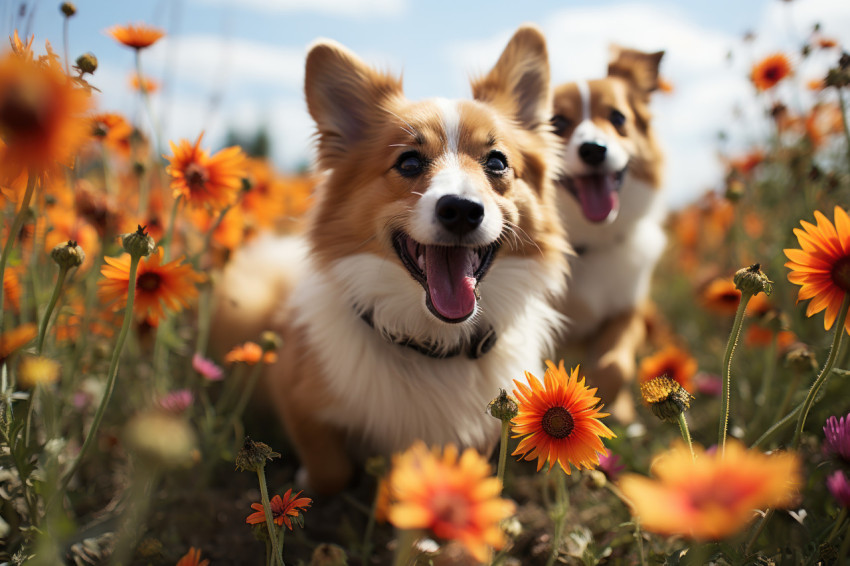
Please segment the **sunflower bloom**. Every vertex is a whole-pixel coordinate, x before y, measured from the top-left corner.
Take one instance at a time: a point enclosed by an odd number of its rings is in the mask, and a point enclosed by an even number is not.
[[[275,495],[270,501],[271,510],[274,523],[280,526],[286,525],[289,530],[293,530],[290,517],[297,517],[311,505],[312,501],[310,498],[300,497],[301,491],[291,497],[292,488],[285,492],[283,498],[279,495]],[[262,503],[253,503],[250,507],[256,511],[246,518],[246,523],[251,524],[260,524],[265,522],[265,515]]]
[[[686,351],[673,345],[668,346],[652,355],[641,360],[639,367],[639,383],[645,383],[655,378],[665,376],[675,381],[687,391],[693,391],[692,381],[698,367],[695,359]]]
[[[594,395],[598,389],[586,387],[584,377],[579,378],[579,367],[574,368],[568,376],[562,360],[557,368],[551,361],[547,361],[543,384],[529,372],[525,372],[528,386],[514,379],[517,389],[513,393],[519,404],[519,411],[512,427],[514,438],[523,437],[512,455],[521,455],[526,460],[538,459],[537,470],[541,470],[548,459],[550,471],[557,462],[567,474],[571,474],[571,467],[592,469],[599,465],[599,456],[606,452],[601,437],[614,438],[614,433],[598,419],[609,415],[600,411],[600,399]]]
[[[201,560],[201,550],[193,547],[176,563],[176,566],[209,566],[209,560],[207,559]]]
[[[165,35],[163,30],[140,23],[138,24],[129,24],[121,26],[114,26],[105,32],[120,43],[128,47],[138,50],[151,46]]]
[[[825,310],[824,329],[829,330],[837,318],[843,299],[850,291],[850,218],[845,210],[837,205],[834,210],[835,225],[818,210],[814,214],[817,225],[801,220],[802,229],[793,229],[802,249],[783,249],[790,262],[784,263],[791,271],[788,275],[788,280],[792,283],[800,286],[797,302],[811,299],[806,312],[808,317]],[[850,334],[850,316],[845,321],[845,329]]]
[[[182,258],[162,265],[163,251],[161,247],[156,252],[140,260],[136,276],[136,290],[134,308],[136,315],[145,318],[147,322],[153,326],[158,326],[160,320],[165,314],[165,309],[176,312],[188,307],[188,301],[198,295],[197,284],[205,280],[203,275],[194,271],[191,265],[182,263]],[[99,296],[107,302],[118,301],[116,308],[122,308],[126,305],[129,283],[130,256],[126,254],[119,258],[104,257],[107,264],[101,271],[105,278],[99,281]]]
[[[442,452],[437,448],[430,450],[421,442],[417,442],[406,452],[395,457],[388,481],[388,489],[393,501],[388,510],[388,519],[396,527],[402,529],[427,529],[436,537],[460,542],[477,561],[486,562],[491,548],[501,548],[506,541],[499,523],[514,512],[515,506],[511,501],[501,498],[501,482],[494,476],[486,459],[470,448],[460,453],[455,445],[447,445]]]
[[[174,197],[183,196],[186,201],[195,206],[204,206],[214,209],[221,209],[235,202],[237,194],[242,185],[242,180],[246,175],[246,158],[238,146],[228,147],[210,156],[207,151],[200,148],[202,133],[193,144],[184,139],[177,146],[171,141],[172,157],[167,157],[169,164],[166,170],[172,177],[171,186],[174,191]]]
[[[720,450],[709,453],[695,445],[696,459],[692,457],[686,445],[680,444],[656,458],[652,465],[653,479],[634,474],[624,475],[620,481],[620,488],[633,503],[632,513],[641,518],[641,524],[646,530],[665,535],[679,535],[698,540],[719,540],[738,533],[757,515],[755,510],[768,507],[783,508],[793,503],[801,482],[800,468],[797,456],[790,453],[765,454],[744,448],[738,441],[728,441],[724,457]]]
[[[787,56],[781,53],[776,53],[766,57],[754,65],[752,69],[750,78],[758,91],[764,91],[773,87],[782,80],[791,74],[792,70],[791,64]]]

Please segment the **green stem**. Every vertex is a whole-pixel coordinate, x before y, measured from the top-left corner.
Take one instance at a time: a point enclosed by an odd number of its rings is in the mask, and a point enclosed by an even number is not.
[[[794,371],[792,376],[790,385],[787,390],[783,398],[773,419],[774,423],[778,422],[782,416],[786,413],[788,407],[794,394],[797,390],[801,376],[800,371]]]
[[[614,483],[608,481],[605,485],[610,491],[628,507],[632,516],[635,527],[634,537],[635,537],[638,547],[640,562],[641,566],[646,566],[646,560],[644,551],[640,525],[640,515],[635,515],[636,509],[632,500],[625,495]]]
[[[684,411],[679,414],[678,421],[679,426],[682,436],[686,443],[688,447],[691,454],[693,460],[696,461],[696,457],[694,451],[690,433]]]
[[[369,512],[369,516],[363,538],[361,558],[361,563],[365,565],[370,563],[372,550],[372,540],[376,519],[376,513],[380,495],[381,480],[378,478],[378,484],[376,488],[376,492]]]
[[[775,512],[773,509],[768,509],[763,516],[746,544],[744,552],[744,557],[749,556],[754,545]]]
[[[77,471],[83,459],[93,443],[115,386],[120,357],[133,320],[133,311],[136,287],[137,271],[141,256],[131,255],[128,279],[128,294],[122,327],[120,332],[111,358],[106,387],[104,393],[82,446],[72,464],[61,480],[60,487],[56,492],[57,496],[65,491],[70,481]],[[47,505],[48,509],[56,500],[55,496]]]
[[[824,542],[829,544],[837,534],[840,528],[847,516],[848,512],[847,506],[842,508],[839,514],[836,518],[833,527]]]
[[[506,461],[508,440],[510,421],[508,420],[502,420],[500,442],[499,457],[497,471],[497,477],[503,490],[504,488],[504,480]]]
[[[273,551],[278,566],[284,566],[281,549],[279,548],[277,538],[275,531],[275,526],[272,514],[264,471],[264,464],[257,468],[257,472],[266,522],[268,531],[269,538],[271,542]]]
[[[559,554],[567,512],[568,504],[565,473],[559,466],[556,471],[557,476],[556,480],[557,500],[555,512],[553,544],[550,555],[545,566],[553,566]]]
[[[397,546],[393,566],[408,566],[413,553],[413,548],[416,541],[419,537],[420,533],[415,530],[402,530],[397,537]]]
[[[60,266],[59,272],[56,284],[52,295],[42,319],[38,339],[36,352],[39,356],[42,352],[44,341],[51,316],[60,295],[69,268],[66,266]]]
[[[137,49],[135,52],[135,63],[137,76],[139,83],[140,90],[145,107],[152,125],[154,136],[154,151],[158,164],[161,154],[161,135],[159,122],[155,117],[152,106],[150,95],[145,84],[142,71],[140,54],[141,50]],[[140,183],[139,206],[139,214],[142,219],[147,215],[148,198],[148,189],[149,183]]]
[[[34,190],[37,178],[33,171],[30,171],[26,188],[21,204],[21,208],[17,213],[14,219],[11,227],[0,258],[0,330],[4,329],[4,288],[3,281],[6,267],[10,253],[26,217]]]
[[[747,304],[753,295],[742,291],[742,293],[731,332],[729,338],[724,356],[723,369],[723,379],[721,403],[721,415],[719,425],[718,441],[721,451],[721,456],[725,454],[725,448],[728,425],[730,406],[731,370],[732,358],[737,345]]]
[[[803,429],[809,412],[820,389],[828,378],[837,359],[842,346],[843,338],[845,334],[845,323],[850,305],[850,293],[845,293],[844,299],[840,308],[835,327],[835,335],[832,346],[825,364],[808,393],[806,398],[803,403],[801,412],[799,414],[792,444],[792,450],[797,450],[800,442]]]
[[[845,564],[847,556],[850,552],[850,524],[848,524],[848,528],[838,554],[841,558],[841,565]]]
[[[255,364],[249,376],[247,386],[242,389],[242,393],[228,421],[229,425],[224,430],[228,430],[234,426],[241,418],[259,379],[262,374],[264,363],[262,359]]]

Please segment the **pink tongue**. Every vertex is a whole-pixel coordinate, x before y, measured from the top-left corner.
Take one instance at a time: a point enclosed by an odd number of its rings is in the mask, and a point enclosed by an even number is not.
[[[585,216],[590,222],[601,222],[607,219],[611,212],[618,207],[618,197],[614,175],[588,175],[588,176],[573,177],[572,181],[575,188]]]
[[[427,245],[425,249],[426,274],[431,304],[438,313],[448,319],[453,320],[465,318],[472,314],[476,303],[475,292],[476,280],[473,274],[472,256],[473,252],[467,248]]]

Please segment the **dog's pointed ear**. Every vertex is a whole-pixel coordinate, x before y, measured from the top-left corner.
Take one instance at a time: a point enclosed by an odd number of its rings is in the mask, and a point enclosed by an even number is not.
[[[549,122],[551,111],[550,70],[545,37],[537,27],[527,24],[519,28],[508,43],[494,67],[483,77],[473,81],[472,88],[475,99],[492,103],[499,106],[512,115],[528,129],[535,129],[541,124]]]
[[[306,60],[305,79],[305,93],[308,109],[317,126],[319,141],[319,160],[332,155],[335,151],[360,140],[367,134],[381,105],[387,98],[402,94],[401,80],[371,68],[352,52],[343,46],[331,40],[319,40],[310,47]]]
[[[609,55],[608,75],[620,77],[631,82],[641,91],[648,95],[659,88],[659,65],[665,51],[649,53],[612,44],[609,48]]]

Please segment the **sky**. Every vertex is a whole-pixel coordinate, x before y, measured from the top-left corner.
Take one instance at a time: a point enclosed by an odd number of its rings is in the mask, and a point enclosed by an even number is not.
[[[657,0],[488,1],[395,0],[77,0],[77,13],[69,22],[69,53],[72,60],[86,51],[96,54],[100,65],[90,82],[101,90],[97,107],[103,111],[119,111],[144,123],[148,117],[128,82],[135,65],[132,50],[118,44],[104,33],[111,25],[142,22],[165,29],[167,36],[142,54],[142,71],[163,85],[154,102],[154,117],[161,123],[164,140],[195,139],[203,130],[205,145],[214,151],[222,146],[228,129],[249,135],[265,125],[271,135],[273,160],[281,170],[290,170],[311,162],[313,125],[303,100],[303,68],[306,51],[317,38],[331,38],[349,47],[369,64],[403,76],[406,95],[415,100],[433,97],[469,98],[469,78],[486,72],[495,62],[514,30],[523,23],[536,23],[547,36],[554,84],[604,75],[611,42],[648,51],[665,50],[660,73],[675,87],[672,94],[655,93],[653,103],[654,121],[666,155],[666,197],[673,209],[720,185],[723,169],[719,154],[741,152],[769,132],[764,110],[776,99],[801,112],[814,101],[803,85],[836,63],[839,51],[819,52],[802,62],[798,51],[819,21],[822,33],[850,47],[850,0],[715,0],[708,2]],[[59,53],[63,53],[63,21],[58,0],[0,0],[0,20],[7,33],[35,34],[38,52],[47,39]],[[789,54],[796,69],[793,79],[768,95],[757,96],[747,77],[753,62],[778,50]],[[743,41],[748,32],[755,39]],[[727,134],[722,143],[717,133]]]

